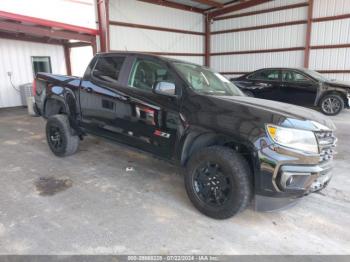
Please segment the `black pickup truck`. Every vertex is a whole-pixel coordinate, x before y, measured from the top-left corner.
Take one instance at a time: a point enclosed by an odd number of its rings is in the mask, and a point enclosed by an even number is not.
[[[336,142],[333,123],[326,117],[315,111],[283,103],[247,97],[233,84],[223,76],[205,67],[172,59],[145,54],[126,52],[97,54],[89,64],[83,78],[42,73],[38,73],[33,86],[35,94],[35,111],[46,119],[46,133],[48,144],[53,153],[60,157],[71,155],[77,151],[79,142],[88,134],[96,135],[140,149],[184,167],[185,173],[184,177],[187,194],[196,208],[207,216],[219,219],[227,218],[246,208],[253,199],[257,210],[275,210],[292,204],[305,195],[323,189],[330,180],[334,146]]]

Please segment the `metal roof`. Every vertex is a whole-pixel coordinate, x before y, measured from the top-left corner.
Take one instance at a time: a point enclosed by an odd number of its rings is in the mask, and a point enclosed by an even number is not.
[[[168,0],[168,2],[171,2],[185,5],[191,7],[193,7],[205,10],[215,8],[215,6],[213,5],[205,4],[203,3],[207,1],[186,0]],[[211,2],[216,3],[224,5],[230,4],[236,2],[240,1],[238,0],[212,0],[208,2]]]
[[[20,39],[24,40],[60,44],[67,43],[71,40],[80,41],[86,43],[91,43],[95,41],[96,35],[98,35],[98,30],[94,29],[77,26],[43,19],[27,16],[1,11],[0,12],[0,38]]]

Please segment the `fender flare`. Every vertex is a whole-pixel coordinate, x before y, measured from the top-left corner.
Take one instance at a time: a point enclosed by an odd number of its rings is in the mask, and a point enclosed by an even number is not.
[[[50,101],[54,101],[60,105],[61,105],[64,110],[65,113],[68,117],[71,126],[76,132],[79,135],[83,133],[79,127],[79,117],[77,107],[78,107],[77,100],[73,92],[69,89],[65,89],[60,93],[59,94],[51,92],[51,94],[47,96],[44,102],[44,110],[43,115],[45,118],[49,118],[46,112],[47,108],[47,103]]]
[[[61,105],[64,109],[67,115],[70,115],[69,109],[65,100],[63,97],[56,95],[50,95],[46,97],[44,101],[43,112],[43,116],[46,118],[48,118],[48,104],[52,101],[53,101]]]
[[[249,141],[245,139],[240,138],[239,140],[229,136],[211,131],[197,132],[199,131],[188,132],[182,144],[180,155],[179,159],[182,166],[185,166],[187,162],[191,155],[201,148],[213,145],[221,145],[223,146],[231,143],[237,146],[242,146],[251,153],[255,152],[254,145]]]

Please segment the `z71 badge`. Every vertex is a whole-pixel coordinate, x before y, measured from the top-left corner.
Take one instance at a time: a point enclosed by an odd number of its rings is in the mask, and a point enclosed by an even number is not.
[[[159,130],[155,130],[154,135],[166,138],[170,138],[170,134],[168,133],[163,132]]]

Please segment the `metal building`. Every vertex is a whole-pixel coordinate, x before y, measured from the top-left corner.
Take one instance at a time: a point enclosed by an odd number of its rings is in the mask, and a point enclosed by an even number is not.
[[[344,80],[350,80],[350,63],[348,58],[350,54],[350,6],[349,1],[345,0],[334,1],[330,0],[262,0],[237,1],[220,0],[211,1],[203,0],[187,1],[173,0],[169,1],[147,0],[104,0],[99,2],[97,7],[100,20],[99,26],[102,33],[101,44],[101,50],[123,50],[148,52],[166,56],[174,57],[200,64],[205,64],[221,72],[229,77],[238,75],[264,67],[282,66],[287,67],[308,67],[323,73],[329,77]]]
[[[308,67],[323,73],[328,77],[350,81],[350,5],[348,0],[252,0],[242,1],[217,0],[213,1],[205,0],[107,0],[91,1],[89,12],[96,10],[96,20],[99,30],[91,29],[93,22],[86,20],[86,10],[77,13],[80,22],[71,15],[67,16],[54,10],[43,15],[45,19],[40,19],[30,16],[18,15],[4,11],[0,11],[0,107],[20,106],[21,102],[17,91],[18,85],[31,82],[34,74],[32,60],[49,58],[50,68],[53,73],[64,74],[71,74],[70,47],[93,45],[95,51],[123,50],[149,52],[209,66],[229,77],[238,75],[264,67],[282,66],[287,67]],[[86,56],[84,62],[81,58],[72,63],[84,68],[90,57]],[[0,7],[8,11],[7,7],[11,5],[11,1],[4,0]],[[50,16],[59,21],[67,20],[70,24],[47,20]],[[35,16],[40,14],[32,11],[31,15]],[[33,9],[22,8],[28,12]],[[69,10],[68,4],[64,10]],[[72,26],[73,22],[79,26]],[[94,43],[97,35],[97,44]]]
[[[78,24],[82,17],[75,18],[70,16],[66,19],[63,13],[57,12],[55,8],[49,8],[41,17],[51,17],[50,20],[27,15],[27,13],[34,15],[39,15],[36,13],[30,13],[31,10],[38,12],[37,8],[30,8],[32,5],[24,4],[21,8],[16,9],[19,5],[13,2],[4,0],[0,5],[0,108],[19,106],[23,105],[20,94],[20,85],[27,83],[31,83],[37,71],[44,71],[59,74],[72,74],[71,53],[80,60],[85,60],[80,56],[76,56],[74,47],[92,46],[96,52],[96,41],[97,29],[71,24]],[[73,5],[68,2],[64,2],[63,10],[68,10]],[[10,12],[11,10],[26,13],[26,15]],[[94,11],[94,5],[91,3],[90,7],[85,7]],[[85,64],[80,61],[81,67],[85,68]],[[39,4],[39,1],[34,1],[30,4]],[[91,24],[87,23],[85,18],[84,23],[91,27]],[[60,21],[66,21],[66,23],[58,22]],[[75,4],[76,9],[79,5]]]

